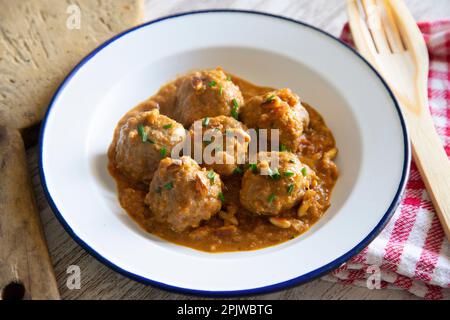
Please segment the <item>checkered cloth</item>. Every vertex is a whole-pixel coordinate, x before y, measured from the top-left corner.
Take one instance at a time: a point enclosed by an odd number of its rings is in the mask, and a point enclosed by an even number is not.
[[[372,287],[377,278],[376,272],[381,275],[380,287],[403,289],[417,296],[429,299],[450,299],[450,244],[447,240],[415,164],[412,163],[411,170],[404,197],[390,222],[375,240],[359,254],[323,279],[346,284],[351,284]],[[418,23],[427,44],[430,57],[430,67],[428,92],[431,113],[438,133],[449,156],[450,154],[450,20],[427,23]],[[348,24],[344,28],[340,39],[353,47],[350,30]]]

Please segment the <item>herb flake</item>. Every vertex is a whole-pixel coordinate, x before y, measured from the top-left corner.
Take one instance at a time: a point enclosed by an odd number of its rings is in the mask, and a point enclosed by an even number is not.
[[[147,142],[148,138],[147,132],[145,130],[144,126],[141,124],[140,123],[137,127],[138,133],[141,138],[141,140],[143,143]]]
[[[160,154],[161,158],[165,158],[167,154],[167,149],[164,147],[162,147],[161,151],[160,149]]]
[[[215,176],[216,175],[214,171],[212,170],[208,172],[207,177],[213,185],[214,182]]]
[[[282,174],[286,177],[291,177],[295,175],[295,173],[289,170],[287,170]]]
[[[307,176],[307,168],[305,167],[304,166],[301,170],[302,175],[305,177]]]
[[[170,182],[166,183],[163,187],[165,188],[163,189],[169,190],[173,189],[173,182]]]
[[[276,196],[275,194],[271,194],[268,198],[267,200],[269,204],[272,204],[276,197]]]
[[[250,170],[254,173],[257,173],[258,169],[257,164],[249,164],[248,166]]]
[[[287,189],[288,195],[291,195],[293,191],[295,186],[293,185],[295,184],[290,184]]]
[[[281,152],[290,151],[288,149],[284,144],[280,144],[280,148],[279,148]]]
[[[269,167],[269,174],[271,178],[271,179],[276,180],[278,180],[281,176],[278,170],[279,169],[271,170]]]
[[[236,99],[234,98],[232,99],[233,107],[231,111],[231,113],[232,117],[236,119],[237,121],[239,117],[238,113],[239,107],[239,105]]]
[[[233,174],[242,174],[242,169],[240,167],[236,167],[233,172]]]
[[[270,103],[275,100],[275,95],[273,94],[269,96],[265,101],[265,103]]]

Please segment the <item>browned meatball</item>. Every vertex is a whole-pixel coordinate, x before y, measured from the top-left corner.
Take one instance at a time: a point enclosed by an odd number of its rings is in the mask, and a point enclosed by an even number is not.
[[[188,128],[196,120],[206,117],[213,117],[221,115],[234,116],[236,119],[240,107],[244,102],[240,89],[231,80],[227,79],[227,76],[220,67],[213,70],[198,71],[188,74],[182,78],[176,92],[176,98],[177,100],[174,114],[174,118]]]
[[[198,227],[202,220],[208,220],[220,210],[222,205],[221,201],[222,183],[219,175],[214,172],[203,169],[190,157],[183,156],[181,159],[176,159],[166,158],[161,161],[159,166],[150,185],[145,201],[157,220],[161,222],[166,223],[176,232],[181,232],[186,229]]]
[[[115,165],[121,172],[133,180],[142,182],[149,183],[161,159],[169,156],[173,147],[179,143],[184,141],[186,134],[185,130],[182,125],[171,119],[161,114],[155,109],[150,111],[139,113],[129,118],[122,127],[119,134],[115,148]]]
[[[298,152],[302,134],[309,124],[309,116],[307,111],[301,104],[298,96],[289,89],[282,89],[273,91],[261,96],[256,96],[250,99],[243,108],[241,108],[240,118],[249,128],[260,129],[279,129],[279,137],[280,147],[284,147],[288,150],[294,152]],[[268,136],[270,140],[270,130]]]
[[[232,117],[224,116],[220,116],[211,118],[207,117],[197,121],[192,125],[189,132],[194,149],[195,145],[196,135],[204,141],[200,144],[202,155],[203,151],[212,157],[215,157],[210,160],[219,159],[213,163],[204,158],[202,160],[202,166],[215,171],[224,176],[232,175],[234,171],[238,168],[240,164],[244,164],[247,157],[250,136],[248,135],[246,126]],[[216,141],[216,136],[219,141]]]
[[[258,163],[254,165],[250,165],[243,177],[240,193],[240,202],[249,211],[259,215],[277,215],[284,211],[292,208],[300,202],[306,191],[316,178],[315,172],[307,166],[301,163],[295,155],[289,152],[262,152],[258,154]],[[270,170],[270,160],[260,160],[262,156],[271,157],[278,157],[278,168]],[[262,175],[263,172],[268,172],[270,175]]]

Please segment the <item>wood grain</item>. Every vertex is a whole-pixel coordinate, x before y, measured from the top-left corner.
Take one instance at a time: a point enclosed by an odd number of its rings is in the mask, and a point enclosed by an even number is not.
[[[26,156],[23,142],[20,134],[17,130],[0,126],[0,246],[0,299],[60,299],[55,277],[40,223],[39,216],[34,199],[27,168]]]
[[[409,84],[408,92],[397,91],[396,95],[400,94],[402,109],[406,116],[413,149],[413,155],[419,170],[448,240],[450,241],[450,162],[438,135],[429,109],[428,90],[429,57],[424,39],[403,0],[391,1],[392,10],[396,15],[408,51],[412,56],[413,66],[393,76],[397,79],[391,82],[401,81],[405,84],[404,74],[409,74],[405,71],[412,70],[415,75],[414,80]],[[409,92],[415,92],[414,98],[406,98]]]
[[[59,288],[62,298],[67,299],[191,299],[196,297],[172,293],[151,286],[147,286],[133,281],[111,270],[99,262],[87,253],[72,240],[57,221],[47,203],[40,184],[38,170],[38,148],[34,147],[28,150],[28,161],[32,176],[37,202],[54,265]],[[146,0],[146,19],[149,20],[173,13],[212,8],[234,8],[258,10],[284,15],[310,23],[338,36],[346,19],[345,0],[245,0],[198,1],[186,0]],[[371,290],[322,281],[318,279],[306,284],[278,292],[259,296],[246,297],[245,299],[392,299],[418,299],[410,294],[399,290]],[[450,16],[449,11],[448,0],[413,0],[407,2],[417,19],[422,20],[444,18]],[[66,271],[70,265],[78,265],[81,269],[81,288],[77,290],[69,290],[66,285],[68,275]]]
[[[22,129],[38,123],[44,115],[50,100],[56,88],[66,75],[80,59],[101,43],[116,34],[141,22],[143,15],[143,0],[79,0],[75,1],[65,0],[24,0],[18,1],[0,0],[0,124]]]

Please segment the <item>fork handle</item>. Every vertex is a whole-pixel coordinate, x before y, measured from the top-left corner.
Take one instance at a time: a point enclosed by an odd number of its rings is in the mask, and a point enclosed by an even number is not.
[[[428,110],[428,105],[421,108],[422,112],[418,115],[409,111],[406,112],[409,126],[409,131],[413,149],[413,156],[417,165],[440,221],[448,240],[450,241],[450,162],[445,152],[440,139],[435,129],[433,121],[429,113],[422,110]],[[407,108],[402,109],[407,111]]]

